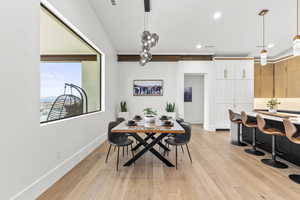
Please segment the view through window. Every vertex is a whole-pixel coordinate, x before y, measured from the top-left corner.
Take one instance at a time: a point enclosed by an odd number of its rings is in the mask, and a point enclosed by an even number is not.
[[[41,51],[40,76],[40,123],[67,118],[93,112],[100,111],[100,106],[101,60],[101,54],[81,38],[48,10],[42,6],[40,14],[40,47]]]

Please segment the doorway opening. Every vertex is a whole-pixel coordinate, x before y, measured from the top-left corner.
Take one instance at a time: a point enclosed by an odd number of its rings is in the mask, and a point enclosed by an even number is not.
[[[204,116],[205,111],[204,100],[205,89],[204,84],[204,78],[205,78],[204,74],[196,73],[189,73],[184,75],[184,120],[193,124],[199,124],[203,126],[204,122],[205,114]]]

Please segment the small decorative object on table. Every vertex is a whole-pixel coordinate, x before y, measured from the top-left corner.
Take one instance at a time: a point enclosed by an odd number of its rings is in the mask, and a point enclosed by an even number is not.
[[[166,109],[165,109],[167,113],[167,115],[173,118],[174,120],[176,118],[175,107],[175,103],[171,103],[167,102],[166,107]]]
[[[144,118],[146,123],[155,123],[155,117],[157,114],[157,113],[155,110],[154,112],[152,108],[146,108],[144,109],[144,113],[145,117]]]
[[[118,113],[118,117],[120,118],[124,118],[126,120],[130,119],[129,118],[129,113],[127,109],[127,105],[126,101],[121,101],[120,104],[120,108],[121,112]]]
[[[267,103],[267,107],[269,112],[274,113],[278,112],[277,111],[278,105],[281,104],[278,100],[279,99],[272,99],[274,98],[270,99]]]

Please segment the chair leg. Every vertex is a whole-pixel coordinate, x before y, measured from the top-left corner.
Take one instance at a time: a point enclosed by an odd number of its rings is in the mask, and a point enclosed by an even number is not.
[[[177,145],[174,147],[176,148],[175,152],[176,162],[176,171],[177,169]]]
[[[128,145],[127,147],[127,157],[128,155]]]
[[[116,169],[118,172],[119,160],[119,148],[121,147],[118,147],[117,152],[117,162]]]
[[[181,144],[182,153],[184,153],[184,150],[182,145]]]
[[[245,149],[245,151],[246,153],[258,156],[264,156],[265,154],[265,153],[256,149],[256,128],[253,128],[252,139],[252,149]]]
[[[188,146],[188,144],[186,144],[186,147],[190,161],[192,164],[192,160]]]
[[[114,146],[114,153],[115,151],[117,146]]]
[[[123,145],[123,158],[124,156],[124,149],[125,147]]]
[[[105,162],[106,164],[109,156],[109,155],[112,145],[110,144],[108,152],[106,158]]]
[[[281,162],[276,160],[276,135],[272,135],[272,159],[263,159],[261,160],[263,163],[272,167],[283,169],[287,168],[289,167],[285,164]]]
[[[132,144],[131,145],[132,159],[134,156],[134,154]],[[135,165],[135,160],[134,163]]]

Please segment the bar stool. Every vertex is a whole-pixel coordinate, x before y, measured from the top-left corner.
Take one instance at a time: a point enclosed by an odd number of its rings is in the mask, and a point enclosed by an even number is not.
[[[266,128],[266,121],[259,115],[257,115],[256,118],[257,118],[258,128],[261,132],[272,136],[272,159],[264,159],[260,160],[265,164],[276,168],[280,168],[282,169],[287,168],[289,167],[285,164],[281,162],[276,160],[276,136],[285,136],[285,133],[284,133],[277,129],[273,128]]]
[[[241,127],[242,121],[239,115],[235,113],[230,109],[229,110],[229,115],[230,121],[237,124],[238,126],[238,136],[237,140],[238,138],[237,142],[232,142],[233,145],[242,146],[246,146],[248,145],[240,141],[241,133]]]
[[[241,115],[243,125],[249,128],[251,128],[253,129],[252,138],[252,149],[245,149],[245,152],[253,155],[260,156],[264,156],[265,154],[265,153],[256,149],[256,131],[258,126],[256,121],[250,121],[248,118],[247,114],[243,111],[242,110]]]
[[[286,119],[283,120],[284,125],[287,138],[292,142],[298,144],[300,144],[300,136],[295,136],[296,132],[297,134],[297,129],[294,124],[290,121]],[[289,178],[296,183],[300,184],[300,175],[295,174],[291,174],[290,176],[289,174]]]

